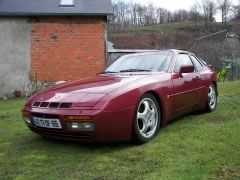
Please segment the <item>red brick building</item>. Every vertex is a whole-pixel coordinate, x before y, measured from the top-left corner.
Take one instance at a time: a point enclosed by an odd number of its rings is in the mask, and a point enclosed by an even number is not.
[[[23,0],[5,0],[0,2],[0,31],[4,32],[9,37],[9,43],[15,42],[20,44],[13,48],[14,45],[8,47],[3,53],[9,55],[8,59],[0,58],[0,62],[12,62],[16,64],[25,63],[28,68],[23,71],[30,71],[38,80],[43,81],[73,80],[86,77],[93,76],[105,67],[106,51],[106,27],[107,15],[112,14],[112,7],[111,0]],[[11,30],[8,35],[5,24],[7,24]],[[16,77],[20,74],[16,74],[15,77],[11,76],[12,79],[17,81]],[[22,59],[20,63],[16,63],[17,58]],[[17,28],[15,32],[11,32],[13,28]],[[25,58],[28,58],[29,63],[26,62]],[[18,51],[18,54],[10,54]],[[0,56],[4,55],[0,51]],[[22,65],[18,67],[24,69]],[[12,48],[11,52],[8,48]],[[21,26],[25,28],[18,28]]]
[[[105,56],[106,48],[105,41],[106,37],[105,33],[106,25],[105,17],[97,16],[77,16],[73,17],[43,17],[33,18],[32,22],[31,43],[31,71],[36,74],[39,80],[74,80],[95,75],[103,69],[105,65]]]

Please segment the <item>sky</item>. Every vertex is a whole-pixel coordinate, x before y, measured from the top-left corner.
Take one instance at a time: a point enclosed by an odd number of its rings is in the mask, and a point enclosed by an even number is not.
[[[197,1],[195,0],[123,0],[127,2],[131,1],[136,2],[147,5],[148,4],[151,2],[157,7],[160,7],[165,8],[171,11],[174,11],[180,9],[190,10],[192,5]],[[221,21],[221,16],[219,12],[215,17],[217,22]],[[233,4],[237,4],[238,0],[232,0]]]

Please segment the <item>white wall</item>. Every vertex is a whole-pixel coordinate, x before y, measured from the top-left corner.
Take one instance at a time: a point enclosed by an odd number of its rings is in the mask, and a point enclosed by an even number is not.
[[[31,24],[27,22],[29,20],[26,18],[15,18],[1,17],[0,20],[0,97],[3,97],[5,95],[12,95],[13,90],[19,90],[23,91],[25,88],[27,91],[28,80],[28,76],[30,68],[30,42],[31,28]]]

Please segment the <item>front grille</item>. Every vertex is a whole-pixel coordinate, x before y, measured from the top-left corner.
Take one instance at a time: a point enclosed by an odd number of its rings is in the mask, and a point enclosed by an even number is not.
[[[49,106],[49,103],[47,102],[42,102],[40,105],[40,107],[45,108]]]
[[[65,109],[70,108],[72,107],[72,103],[64,103],[50,102],[52,103],[48,102],[34,102],[32,105],[32,107],[38,108],[36,107],[45,108],[58,108]]]
[[[49,108],[58,108],[60,105],[60,103],[50,103]]]
[[[33,105],[33,107],[37,107],[40,106],[41,102],[34,102]]]

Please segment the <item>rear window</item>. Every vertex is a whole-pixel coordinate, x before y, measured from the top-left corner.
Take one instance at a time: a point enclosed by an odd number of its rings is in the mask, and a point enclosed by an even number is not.
[[[203,65],[207,66],[209,64],[203,60],[204,59],[199,58],[200,61]]]
[[[193,64],[189,56],[187,55],[189,54],[179,54],[177,58],[177,61],[176,62],[174,71],[178,73],[179,72],[181,67],[184,66],[193,66]]]
[[[197,72],[202,70],[203,68],[202,64],[201,64],[197,58],[194,56],[192,55],[190,56],[194,64],[195,68]]]

